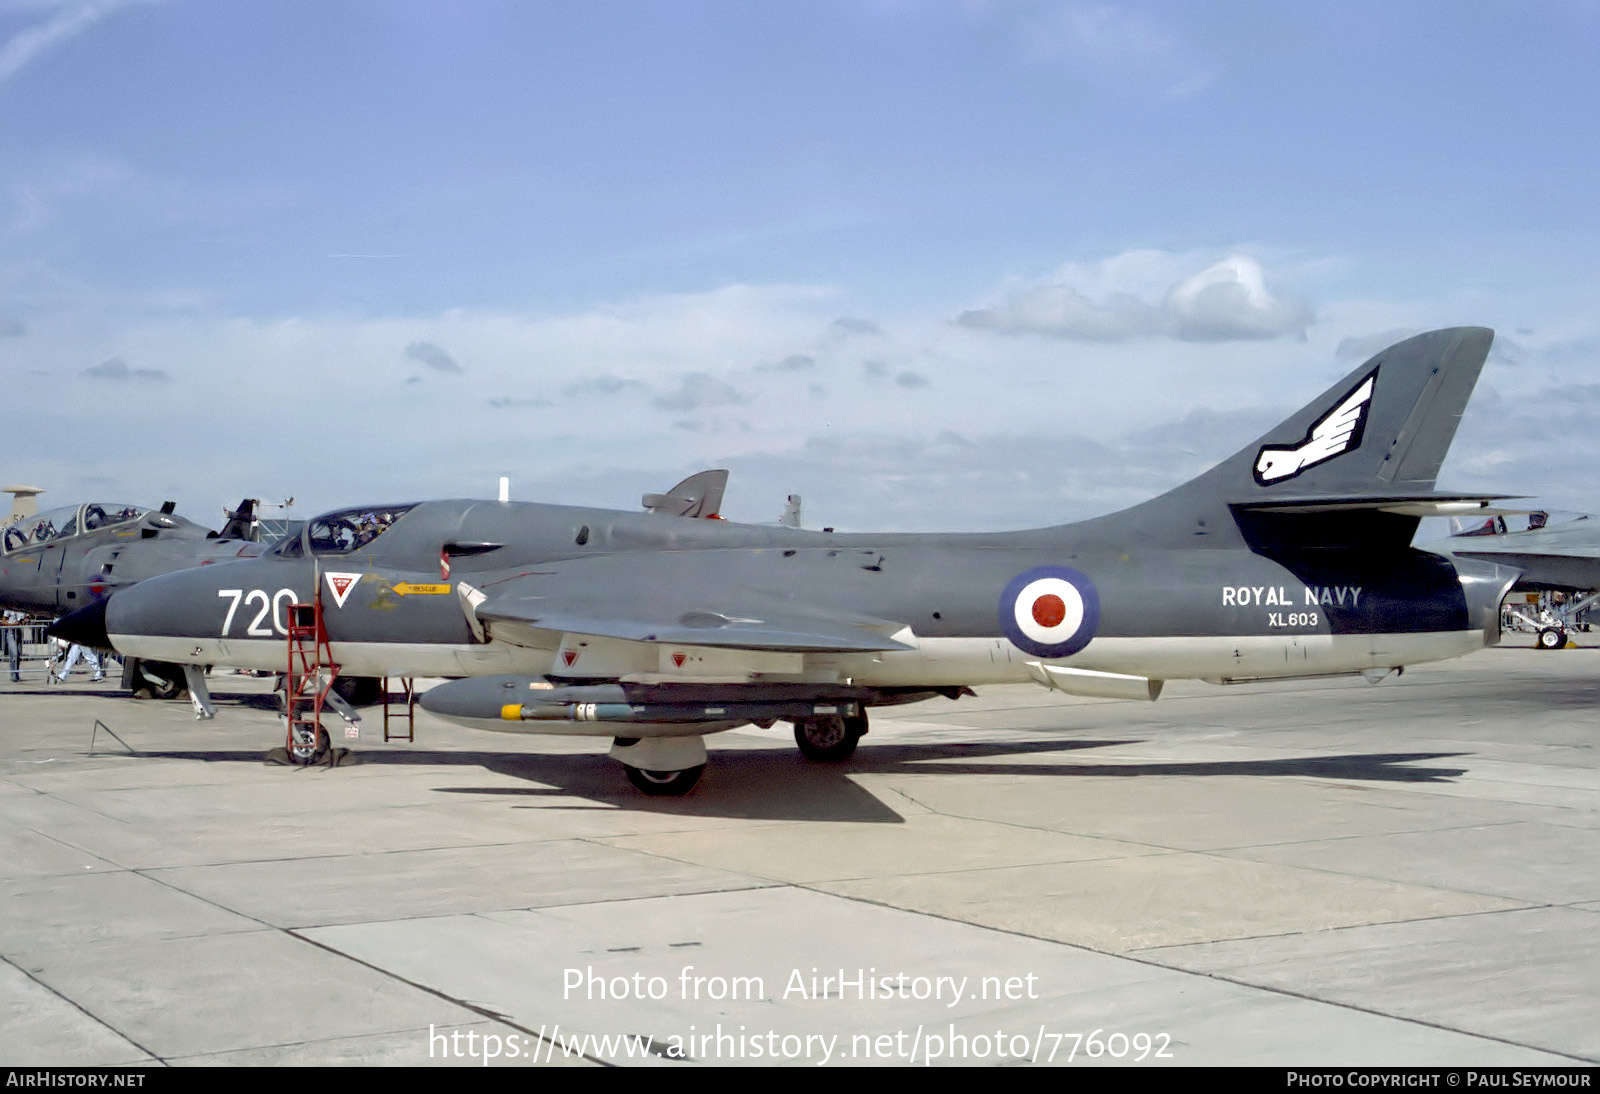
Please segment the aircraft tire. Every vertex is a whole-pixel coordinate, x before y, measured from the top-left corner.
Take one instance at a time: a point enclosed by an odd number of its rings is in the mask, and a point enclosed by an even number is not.
[[[636,788],[648,796],[681,796],[688,793],[697,783],[706,768],[704,764],[676,771],[647,770],[624,764],[628,779]]]
[[[1563,629],[1558,627],[1549,627],[1539,630],[1537,637],[1537,644],[1539,649],[1554,650],[1565,647],[1567,637]]]
[[[290,760],[297,765],[308,766],[321,762],[326,759],[331,747],[331,741],[326,731],[319,726],[316,731],[314,744],[309,742],[297,742],[287,749]]]
[[[849,717],[834,715],[826,715],[796,720],[794,724],[794,735],[797,746],[805,758],[814,762],[837,763],[848,759],[855,751],[861,737],[866,731],[866,720],[865,716]]]

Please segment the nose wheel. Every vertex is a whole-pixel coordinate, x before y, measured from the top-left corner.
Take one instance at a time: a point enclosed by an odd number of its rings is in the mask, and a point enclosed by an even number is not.
[[[331,747],[331,742],[328,734],[320,725],[296,724],[291,731],[291,741],[287,749],[288,756],[293,763],[305,766],[323,762],[327,757]]]
[[[814,762],[835,763],[848,759],[855,751],[860,739],[868,730],[866,714],[852,715],[826,715],[797,719],[794,724],[794,735],[796,743],[804,757]]]
[[[1567,638],[1565,631],[1559,627],[1547,627],[1539,631],[1537,637],[1537,644],[1540,649],[1551,650],[1560,649],[1565,646]]]

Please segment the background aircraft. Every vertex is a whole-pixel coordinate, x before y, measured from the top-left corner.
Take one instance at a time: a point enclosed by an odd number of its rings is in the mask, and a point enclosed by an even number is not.
[[[1570,590],[1579,594],[1549,618],[1525,618],[1537,628],[1537,644],[1544,649],[1559,649],[1567,642],[1567,631],[1578,613],[1600,600],[1600,521],[1584,515],[1570,522],[1531,527],[1524,531],[1469,532],[1452,537],[1438,547],[1456,558],[1487,561],[1517,568],[1519,574],[1517,588]]]
[[[261,554],[264,546],[256,541],[255,500],[245,499],[220,531],[212,531],[173,513],[173,502],[156,509],[116,503],[92,502],[23,515],[0,529],[0,605],[52,618],[81,608],[146,578],[186,568]],[[131,659],[125,665],[124,682],[136,692],[165,698],[177,696],[183,689],[184,675],[180,665]],[[28,498],[42,491],[30,487]]]
[[[0,529],[19,521],[37,512],[37,496],[45,491],[41,488],[24,485],[11,485],[0,488],[0,492],[10,493],[14,498],[8,515],[0,523]]]
[[[1447,558],[1410,547],[1420,517],[1481,509],[1485,498],[1435,491],[1435,478],[1493,338],[1481,327],[1424,333],[1385,350],[1257,441],[1183,487],[1122,512],[1068,526],[989,534],[838,534],[670,515],[505,502],[442,501],[357,507],[324,514],[261,557],[156,577],[58,625],[141,657],[273,669],[285,664],[286,606],[320,596],[331,661],[355,674],[472,677],[430,689],[422,705],[445,718],[502,730],[607,736],[633,782],[648,793],[685,793],[706,764],[705,735],[750,722],[790,721],[803,754],[822,761],[845,759],[868,729],[868,707],[965,692],[973,685],[1029,680],[1073,694],[1155,699],[1165,679],[1198,678],[1218,682],[1362,673],[1375,680],[1409,663],[1463,655],[1499,638],[1499,604],[1516,571],[1486,561]]]

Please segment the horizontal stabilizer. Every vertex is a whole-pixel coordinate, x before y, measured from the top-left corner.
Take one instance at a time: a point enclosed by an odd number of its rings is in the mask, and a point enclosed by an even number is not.
[[[1514,495],[1455,494],[1435,492],[1403,495],[1276,498],[1271,500],[1234,504],[1234,510],[1309,514],[1371,510],[1417,517],[1456,517],[1477,514],[1492,514],[1500,511],[1492,507],[1493,502],[1518,498]]]

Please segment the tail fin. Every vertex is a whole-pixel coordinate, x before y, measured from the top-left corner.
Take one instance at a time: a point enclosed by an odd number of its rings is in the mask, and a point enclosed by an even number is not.
[[[244,498],[235,510],[227,511],[228,520],[216,536],[221,539],[257,540],[259,536],[259,523],[254,510],[259,503],[258,499]]]
[[[0,522],[0,526],[12,524],[38,512],[36,496],[44,492],[42,488],[23,485],[12,485],[0,487],[0,491],[13,494],[13,501],[9,515]]]
[[[1164,495],[1105,520],[1133,523],[1133,533],[1177,545],[1202,546],[1202,536],[1223,547],[1243,541],[1255,549],[1408,544],[1421,515],[1460,513],[1482,505],[1484,496],[1441,493],[1434,490],[1437,475],[1488,353],[1494,333],[1486,328],[1460,327],[1420,334],[1380,352],[1274,429],[1201,476]]]
[[[641,500],[643,507],[651,512],[690,517],[717,519],[724,495],[729,473],[725,468],[697,472],[662,494],[645,494]]]

